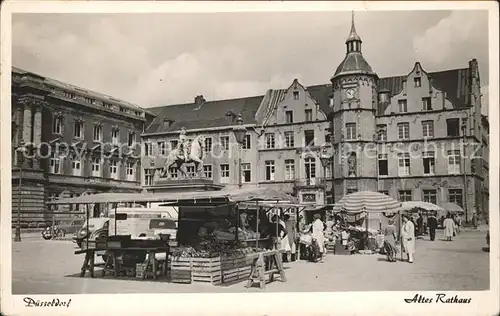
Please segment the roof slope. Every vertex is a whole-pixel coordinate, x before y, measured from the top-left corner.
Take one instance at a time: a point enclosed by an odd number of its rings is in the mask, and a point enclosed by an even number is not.
[[[261,103],[263,96],[256,96],[244,98],[210,101],[206,101],[200,106],[194,103],[181,104],[149,108],[149,110],[157,115],[144,134],[171,132],[180,130],[183,127],[187,129],[199,129],[215,127],[229,126],[234,124],[231,120],[227,118],[226,113],[230,111],[236,114],[241,114],[243,119],[243,124],[249,124],[256,123],[255,119],[255,115]],[[172,124],[164,124],[164,120],[171,120]]]
[[[234,123],[224,115],[229,111],[243,115],[244,124],[257,124],[256,115],[261,104],[265,96],[252,97],[205,102],[201,107],[193,103],[156,107],[147,109],[158,115],[146,131],[146,134],[177,131],[184,127],[188,129],[200,129],[214,127],[230,126]],[[436,88],[445,92],[449,100],[458,108],[470,104],[471,68],[463,68],[436,72],[427,73],[432,83]],[[330,97],[332,93],[332,84],[327,84],[308,86],[306,89],[318,103],[321,110],[325,113],[330,112]],[[378,78],[378,90],[387,89],[390,93],[390,97],[400,93],[403,87],[403,82],[407,76],[398,76]],[[266,94],[267,98],[274,97],[279,101],[282,97],[279,90],[272,90],[275,94],[269,95],[269,90]],[[169,125],[163,124],[165,118],[174,122]],[[259,113],[263,112],[262,108]]]

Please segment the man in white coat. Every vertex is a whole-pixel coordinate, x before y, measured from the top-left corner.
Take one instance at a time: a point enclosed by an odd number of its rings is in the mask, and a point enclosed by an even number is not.
[[[401,233],[402,243],[404,250],[404,252],[406,252],[408,256],[408,261],[409,263],[413,263],[414,259],[413,257],[415,252],[415,228],[413,223],[409,218],[407,215],[403,215],[403,227]]]
[[[324,249],[325,240],[324,231],[325,227],[323,221],[322,223],[320,214],[316,214],[314,215],[315,221],[313,222],[312,229],[312,236],[317,242],[319,249],[321,260],[322,263],[323,261]]]

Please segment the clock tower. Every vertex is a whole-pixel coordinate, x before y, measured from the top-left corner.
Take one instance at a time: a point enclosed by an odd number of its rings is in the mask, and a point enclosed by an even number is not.
[[[351,30],[346,42],[346,56],[337,68],[331,80],[333,92],[332,113],[332,126],[333,136],[332,140],[335,154],[334,176],[335,182],[335,202],[347,194],[358,191],[377,191],[377,155],[375,134],[376,128],[377,91],[376,84],[378,77],[363,56],[361,49],[362,40],[356,32],[353,12]]]

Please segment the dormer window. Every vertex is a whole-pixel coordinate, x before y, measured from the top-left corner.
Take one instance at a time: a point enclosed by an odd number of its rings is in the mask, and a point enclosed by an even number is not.
[[[421,87],[421,78],[419,77],[415,77],[414,80],[414,87]]]
[[[293,96],[294,100],[298,100],[299,98],[299,91],[293,91]]]
[[[384,91],[379,93],[379,102],[381,103],[385,103],[389,102],[389,96],[388,92]]]

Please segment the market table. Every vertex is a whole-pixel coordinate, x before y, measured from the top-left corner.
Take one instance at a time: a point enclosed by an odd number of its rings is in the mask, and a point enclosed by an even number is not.
[[[161,247],[111,247],[93,248],[75,251],[75,254],[79,254],[86,253],[85,258],[81,270],[80,277],[83,277],[88,270],[90,274],[90,277],[94,278],[94,267],[95,251],[106,251],[109,253],[103,270],[102,275],[105,276],[106,271],[112,271],[115,277],[118,277],[118,273],[122,270],[118,266],[117,259],[118,255],[129,252],[147,252],[145,263],[145,272],[150,266],[153,271],[153,279],[156,280],[156,262],[155,258],[157,253],[166,253],[165,264],[163,265],[162,274],[165,275],[169,252],[171,251],[169,245]],[[143,279],[146,279],[147,273],[143,273]],[[109,268],[112,264],[113,268]]]

